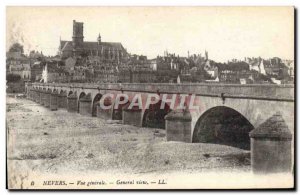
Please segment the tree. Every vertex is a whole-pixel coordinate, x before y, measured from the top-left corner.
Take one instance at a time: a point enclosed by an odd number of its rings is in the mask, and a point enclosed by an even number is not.
[[[8,74],[6,78],[7,80],[7,82],[19,82],[17,81],[21,80],[21,76],[17,74]]]
[[[22,55],[24,52],[24,50],[23,45],[22,45],[18,43],[15,43],[10,47],[9,52],[21,52]]]

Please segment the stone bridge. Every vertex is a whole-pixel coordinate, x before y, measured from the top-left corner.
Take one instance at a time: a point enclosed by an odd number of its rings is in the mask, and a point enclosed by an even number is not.
[[[167,130],[167,140],[190,142],[214,142],[227,144],[245,148],[249,148],[249,132],[261,124],[276,113],[280,113],[292,134],[294,131],[294,85],[249,84],[245,85],[233,84],[225,84],[193,83],[179,84],[157,83],[153,84],[135,83],[92,84],[82,83],[51,83],[28,83],[26,86],[26,93],[29,98],[53,110],[62,109],[93,117],[99,117],[107,119],[122,120],[124,124],[129,124],[137,126],[164,128]],[[144,108],[140,109],[136,108],[129,110],[127,104],[121,105],[114,107],[115,101],[112,97],[105,96],[112,93],[114,97],[118,94],[127,94],[130,102],[135,94],[141,94],[142,100],[145,100],[149,94],[155,94],[159,95],[160,99],[158,103],[151,105],[148,109]],[[180,94],[187,94],[186,106],[194,93],[193,109],[172,110],[170,106],[170,102],[163,99],[163,93],[170,97],[175,93],[177,102],[180,98]],[[112,105],[110,109],[105,110],[100,108],[99,103],[101,99],[104,101],[104,105]],[[162,103],[168,105],[163,109],[159,108]]]

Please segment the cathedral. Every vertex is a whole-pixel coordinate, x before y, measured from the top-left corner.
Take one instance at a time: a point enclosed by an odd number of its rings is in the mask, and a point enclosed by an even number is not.
[[[101,39],[100,32],[99,34],[96,42],[88,42],[84,41],[83,30],[83,23],[81,22],[77,22],[73,19],[73,32],[72,41],[66,41],[60,40],[59,53],[62,58],[74,57],[85,56],[97,56],[99,57],[101,61],[111,62],[115,62],[119,63],[120,62],[128,56],[128,54],[126,50],[122,45],[121,43],[115,42],[102,42]]]

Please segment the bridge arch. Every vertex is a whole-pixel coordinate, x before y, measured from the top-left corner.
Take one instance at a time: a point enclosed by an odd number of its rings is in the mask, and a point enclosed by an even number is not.
[[[96,117],[97,115],[97,107],[99,103],[100,99],[101,101],[102,95],[103,94],[97,93],[94,97],[92,103],[92,112],[91,112],[93,117]]]
[[[156,128],[165,129],[165,120],[164,118],[171,110],[169,105],[161,100],[155,104],[150,104],[148,109],[145,109],[142,115],[142,126],[145,127]],[[161,105],[164,104],[164,106],[161,110]]]
[[[78,95],[77,107],[77,111],[79,114],[80,103],[80,99],[84,97],[85,95],[86,97],[86,93],[85,92],[81,92],[79,96]]]
[[[59,92],[59,94],[64,94],[64,93],[68,95],[66,90],[61,89]]]
[[[73,91],[70,90],[67,95],[68,95],[68,98],[72,93],[73,95]]]
[[[244,149],[250,149],[250,140],[249,133],[254,127],[248,120],[248,119],[239,112],[232,108],[225,106],[217,106],[212,108],[211,108],[206,111],[200,116],[195,125],[192,137],[192,142],[195,143],[199,142],[206,143],[215,143],[219,144],[228,145]]]

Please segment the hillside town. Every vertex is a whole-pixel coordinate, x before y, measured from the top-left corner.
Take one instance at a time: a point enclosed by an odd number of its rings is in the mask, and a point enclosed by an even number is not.
[[[13,92],[22,91],[25,82],[60,83],[168,83],[197,83],[204,82],[242,84],[281,84],[294,83],[294,61],[275,57],[266,59],[259,57],[246,57],[242,60],[234,59],[229,60],[225,63],[216,62],[209,57],[209,52],[195,54],[191,54],[187,50],[187,56],[183,56],[167,51],[153,59],[149,59],[144,55],[131,54],[121,43],[115,42],[104,42],[100,33],[95,38],[95,42],[84,41],[84,32],[83,23],[74,21],[72,40],[60,40],[57,55],[53,56],[44,55],[42,51],[32,51],[28,54],[24,53],[23,45],[15,42],[6,53],[6,71],[8,91]]]

